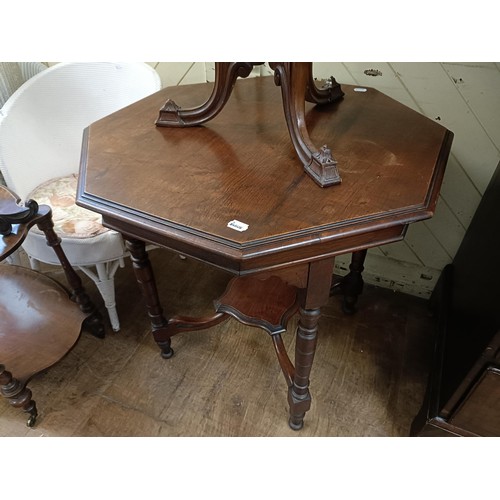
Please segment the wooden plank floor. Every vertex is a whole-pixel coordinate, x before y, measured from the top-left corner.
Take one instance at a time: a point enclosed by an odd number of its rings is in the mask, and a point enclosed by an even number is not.
[[[423,299],[367,285],[359,302],[360,312],[353,316],[342,315],[339,297],[332,297],[321,319],[317,352],[311,377],[312,405],[301,431],[295,433],[287,425],[288,406],[285,382],[276,359],[270,338],[261,330],[244,326],[232,320],[204,332],[190,332],[173,338],[175,357],[163,361],[150,334],[148,318],[134,279],[131,264],[127,260],[126,267],[117,272],[117,301],[122,327],[119,333],[108,332],[104,340],[97,339],[84,332],[76,347],[57,365],[34,379],[30,385],[39,409],[39,418],[35,429],[26,428],[24,414],[0,400],[0,436],[407,436],[412,419],[418,411],[424,395],[433,347],[433,320]],[[166,313],[197,315],[211,311],[212,300],[222,293],[229,276],[218,270],[163,250],[155,250],[150,253]],[[289,352],[293,353],[295,320],[291,320],[290,332],[283,336]],[[93,286],[88,291],[99,301]]]

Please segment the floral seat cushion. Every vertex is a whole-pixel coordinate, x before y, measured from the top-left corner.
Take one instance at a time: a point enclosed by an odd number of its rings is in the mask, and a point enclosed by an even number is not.
[[[54,229],[59,236],[65,238],[91,238],[110,230],[102,226],[102,216],[96,213],[80,207],[76,205],[75,201],[78,177],[75,173],[71,175],[50,180],[42,184],[30,193],[29,198],[33,199],[39,203],[48,205],[52,208],[54,225]],[[37,227],[32,229],[37,231]]]

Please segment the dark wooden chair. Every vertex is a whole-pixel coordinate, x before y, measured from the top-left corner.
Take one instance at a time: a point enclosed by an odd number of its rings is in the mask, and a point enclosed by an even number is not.
[[[0,393],[15,407],[21,408],[29,414],[28,426],[34,426],[37,415],[37,408],[27,384],[32,377],[58,362],[70,351],[80,336],[82,325],[98,337],[103,337],[104,333],[102,318],[83,288],[81,280],[69,263],[60,244],[60,240],[53,229],[51,208],[31,200],[27,201],[24,207],[19,204],[19,198],[4,186],[0,186],[0,261],[4,260],[20,247],[28,232],[35,224],[44,232],[48,245],[53,248],[63,268],[71,291],[67,291],[63,286],[48,276],[27,268],[2,262],[0,266]]]

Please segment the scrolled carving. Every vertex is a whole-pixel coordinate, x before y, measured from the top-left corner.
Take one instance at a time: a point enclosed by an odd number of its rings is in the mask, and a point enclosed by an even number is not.
[[[170,98],[160,110],[156,125],[166,127],[179,127],[198,126],[212,119],[220,112],[231,95],[235,82],[238,77],[245,78],[250,75],[254,65],[259,65],[264,63],[242,62],[217,62],[215,65],[215,79],[213,91],[211,95],[207,101],[198,107],[183,110]]]
[[[327,145],[323,145],[314,155],[317,160],[321,163],[328,164],[335,164],[337,163],[332,156],[331,150],[329,149]]]
[[[26,201],[24,207],[20,207],[17,203],[13,202],[5,205],[7,206],[6,212],[0,213],[0,233],[4,236],[11,234],[13,224],[24,224],[30,221],[38,212],[39,207],[37,202],[31,199]]]
[[[318,104],[325,104],[341,98],[343,93],[332,77],[330,81],[331,85],[321,89],[317,88],[312,75],[312,63],[273,62],[269,64],[275,73],[275,83],[281,86],[283,103],[285,116],[292,143],[299,158],[305,170],[319,186],[324,187],[341,183],[341,178],[338,171],[337,162],[332,156],[330,149],[326,145],[318,150],[312,141],[307,130],[305,115],[305,99]]]
[[[322,186],[333,185],[341,183],[341,178],[337,166],[337,162],[333,157],[330,149],[327,145],[323,145],[320,149],[312,154],[311,162],[303,167],[318,184]]]
[[[306,91],[305,99],[309,102],[322,105],[336,102],[342,99],[345,94],[342,90],[340,85],[332,75],[329,79],[323,81],[321,87],[316,86],[316,81],[313,77],[311,71]]]
[[[242,63],[238,63],[236,67],[235,65],[236,71],[236,73],[238,77],[244,78],[248,77],[253,69],[254,66],[256,66],[264,64],[263,62],[244,62]]]
[[[181,109],[172,99],[168,99],[160,110],[159,115],[160,116],[159,121],[166,123],[177,123],[182,126],[184,122],[181,120],[179,112]]]

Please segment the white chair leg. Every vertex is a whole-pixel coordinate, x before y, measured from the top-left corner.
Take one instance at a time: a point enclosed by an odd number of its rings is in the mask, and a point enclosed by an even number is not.
[[[16,265],[21,266],[22,264],[19,253],[19,250],[16,250],[15,252],[8,257],[7,257],[6,261],[10,264],[12,265]]]
[[[99,280],[96,285],[103,298],[109,317],[112,328],[115,332],[120,330],[120,326],[116,306],[115,298],[114,275],[114,271],[111,275],[108,271],[106,264],[101,263],[96,265],[97,272],[99,277]]]
[[[118,268],[124,266],[123,258],[119,260],[110,262],[96,264],[97,275],[87,268],[83,266],[79,267],[84,273],[94,281],[103,299],[107,309],[112,329],[116,332],[120,330],[120,325],[116,307],[115,296],[114,276]]]
[[[36,271],[40,271],[40,261],[31,256],[28,256],[30,265],[32,269]]]

